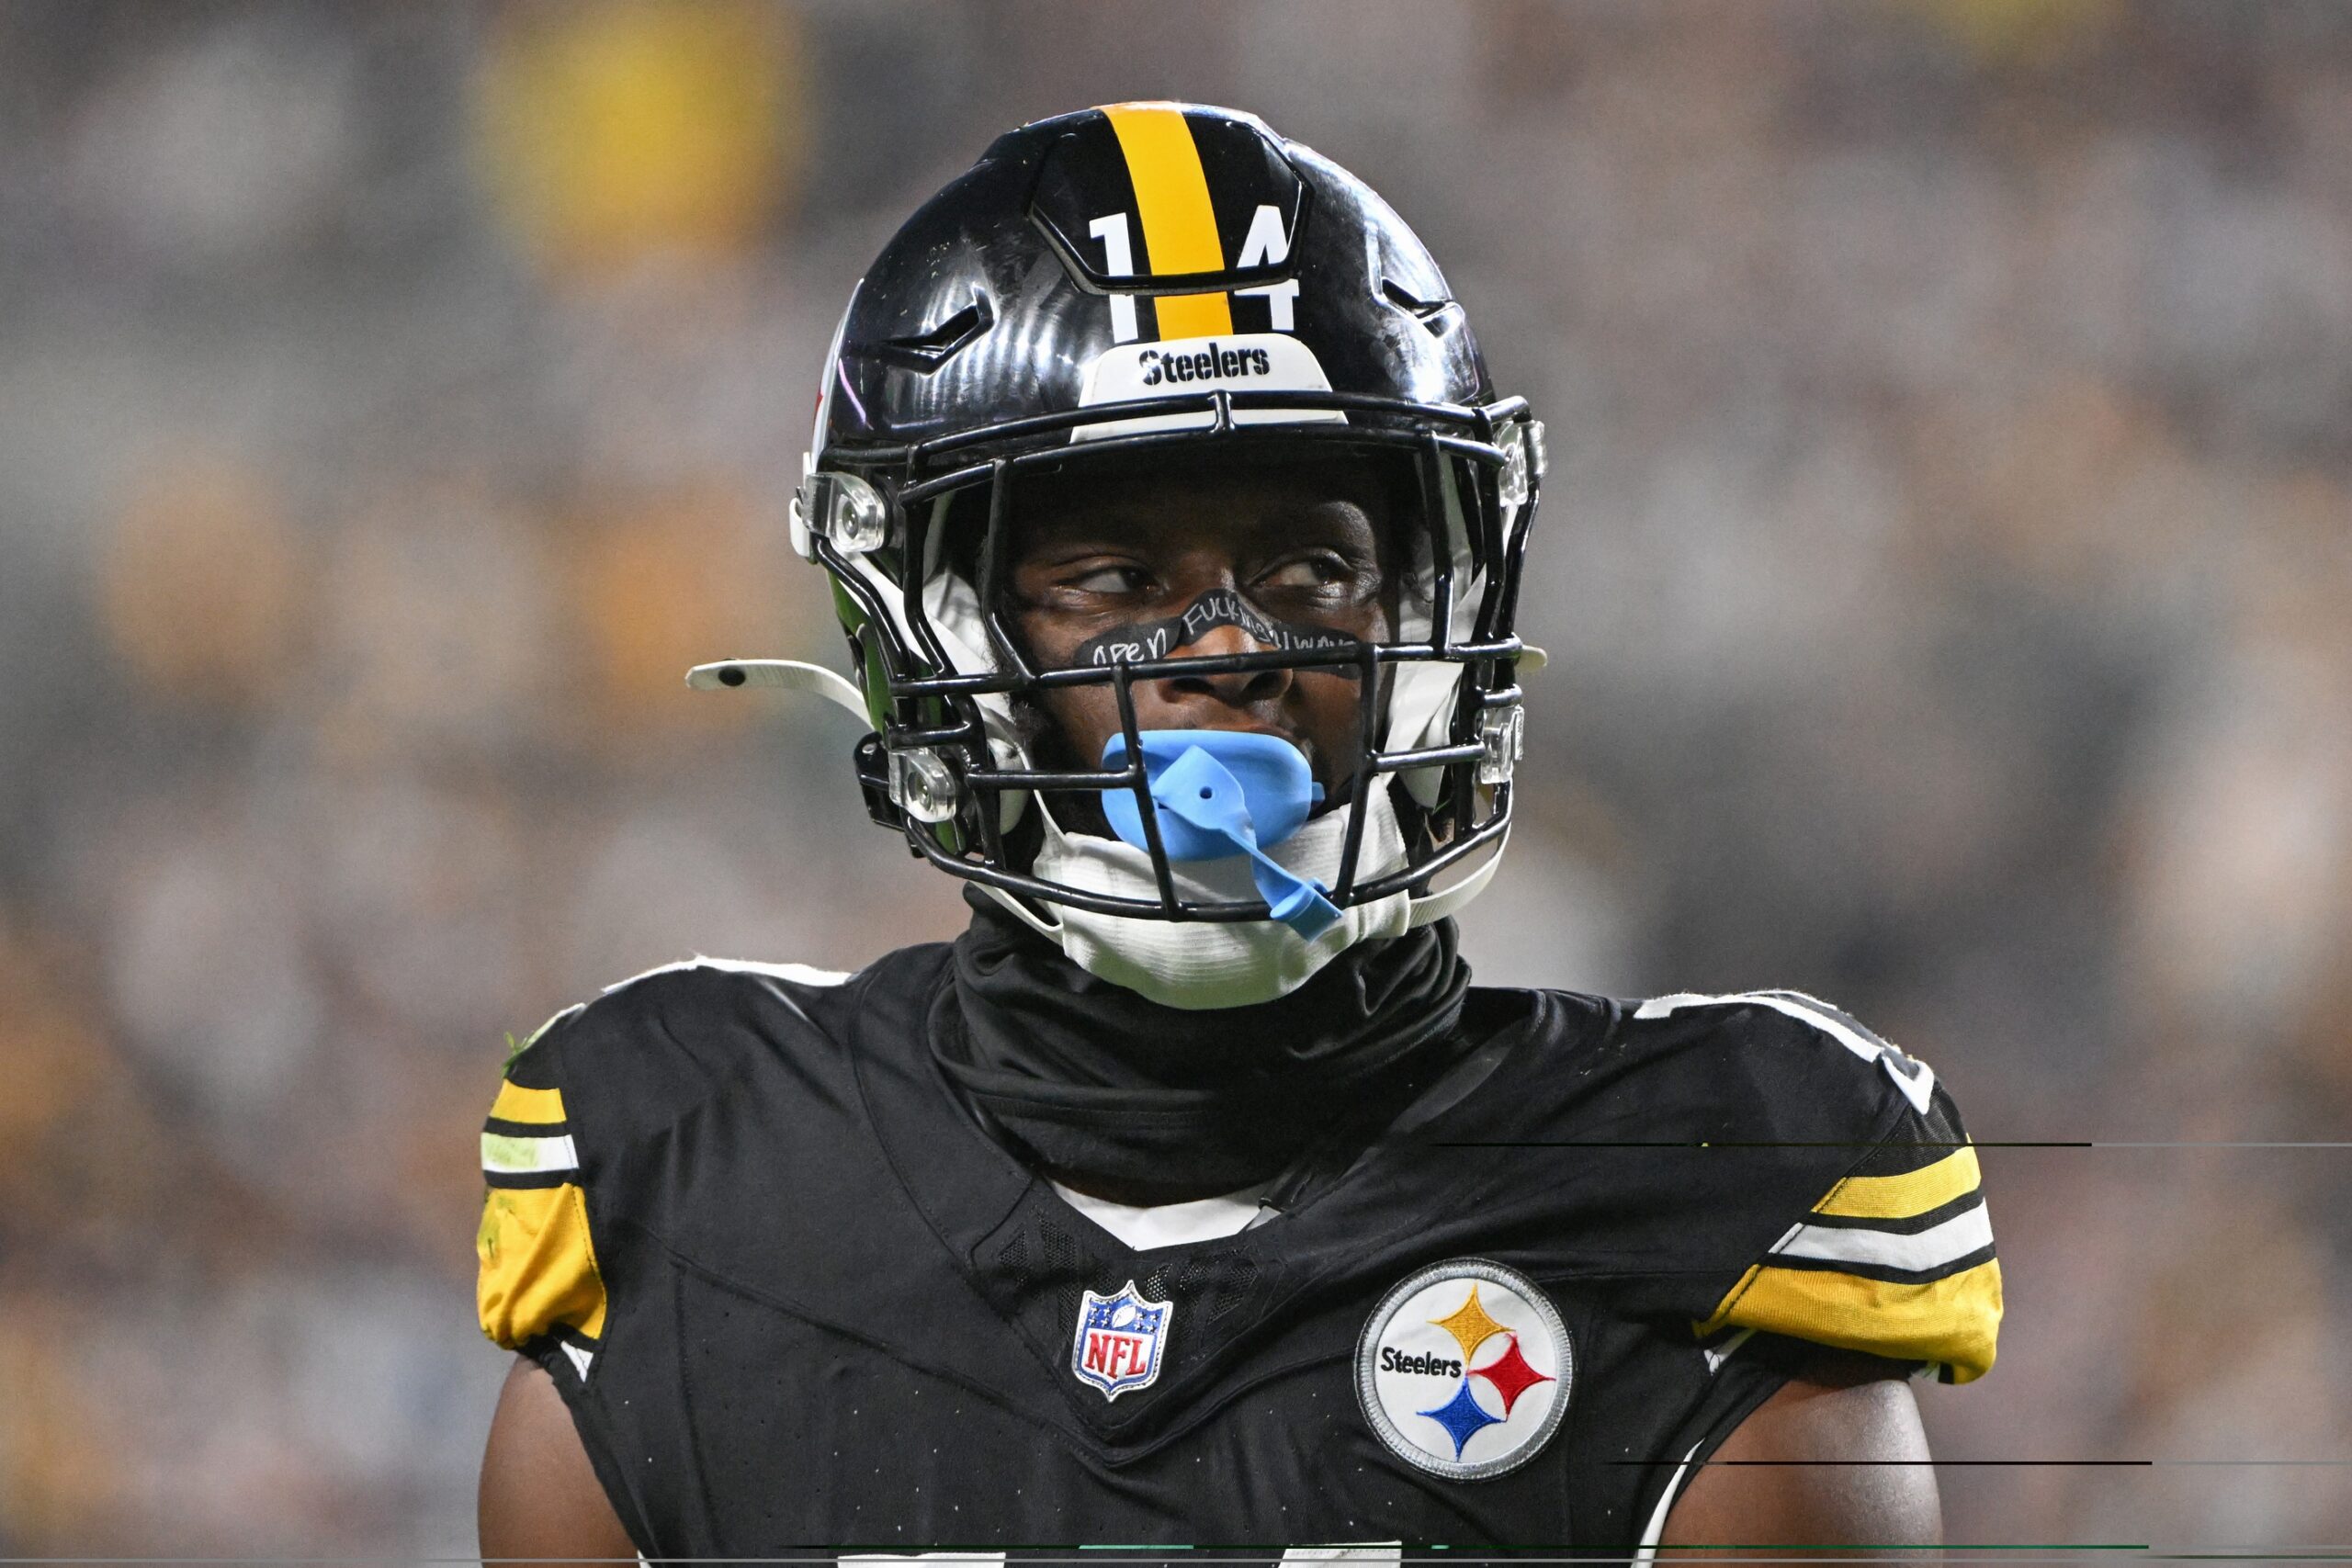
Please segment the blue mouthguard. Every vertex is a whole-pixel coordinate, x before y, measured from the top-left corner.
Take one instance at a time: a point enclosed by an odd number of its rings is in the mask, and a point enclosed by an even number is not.
[[[1250,859],[1253,879],[1273,919],[1311,941],[1340,917],[1320,883],[1295,875],[1262,852],[1295,833],[1324,794],[1299,749],[1273,735],[1222,730],[1158,729],[1139,732],[1146,773],[1163,846],[1171,861],[1209,861],[1245,855]],[[1104,814],[1121,840],[1139,848],[1149,847],[1134,790],[1122,787],[1103,791]],[[1107,770],[1126,765],[1125,736],[1116,735],[1105,745],[1102,765]]]

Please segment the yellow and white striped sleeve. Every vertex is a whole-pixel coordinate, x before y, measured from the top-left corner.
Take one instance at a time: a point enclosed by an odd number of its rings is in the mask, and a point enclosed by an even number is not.
[[[1880,1146],[1855,1174],[1846,1177],[1746,1272],[1707,1321],[1693,1325],[1702,1337],[1735,1328],[1755,1329],[1900,1360],[1929,1363],[1941,1382],[1965,1383],[1984,1374],[1993,1364],[2002,1308],[2002,1283],[1974,1149],[1957,1132],[1957,1122],[1939,1092],[1935,1111],[1915,1125],[1920,1135]]]
[[[479,1315],[483,1331],[494,1343],[514,1350],[553,1335],[583,1378],[599,1346],[606,1313],[605,1292],[591,1236],[577,1152],[559,1088],[529,1088],[510,1080],[503,1084],[481,1134],[481,1157],[488,1190],[477,1241]]]

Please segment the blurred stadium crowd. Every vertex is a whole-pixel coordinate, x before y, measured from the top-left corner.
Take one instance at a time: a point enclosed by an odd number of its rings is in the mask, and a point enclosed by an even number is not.
[[[840,660],[823,595],[782,539],[820,354],[851,282],[901,216],[1014,122],[1118,97],[1182,96],[1248,107],[1372,179],[1446,263],[1502,386],[1534,398],[1555,456],[1526,616],[1554,661],[1538,682],[1513,864],[1464,925],[1484,977],[1631,994],[1792,986],[1838,999],[1935,1065],[1984,1142],[2271,1143],[2346,1138],[2352,1097],[2352,8],[2093,0],[1871,0],[1866,4],[1093,4],[1074,0],[340,6],[17,0],[0,9],[0,1552],[469,1552],[472,1476],[502,1363],[470,1323],[475,1131],[512,1032],[618,978],[695,951],[840,965],[961,926],[956,894],[863,822],[831,710],[684,691],[688,663],[745,652]],[[1983,1384],[1921,1393],[1939,1455],[1970,1460],[2352,1461],[2352,1150],[2023,1146],[1985,1156],[2011,1296],[2000,1368]],[[2352,1471],[2329,1464],[1958,1467],[1943,1473],[1953,1540],[2278,1546],[2352,1540]]]

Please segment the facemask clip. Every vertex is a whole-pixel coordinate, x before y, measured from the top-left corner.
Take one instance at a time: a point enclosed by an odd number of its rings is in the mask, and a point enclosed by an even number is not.
[[[921,821],[933,823],[946,821],[956,816],[961,795],[960,788],[949,766],[933,750],[920,748],[893,751],[890,755],[889,790],[891,800],[910,816]]]
[[[1515,701],[1504,706],[1486,710],[1480,716],[1479,738],[1483,751],[1476,762],[1476,782],[1484,786],[1508,784],[1523,751],[1525,721],[1523,708]]]
[[[792,502],[796,531],[822,536],[846,555],[865,555],[881,547],[888,538],[888,509],[876,487],[858,474],[821,470],[807,474]]]
[[[1498,497],[1504,507],[1515,509],[1525,505],[1548,468],[1544,423],[1529,419],[1510,422],[1496,433],[1496,444],[1503,449],[1505,459],[1498,481]]]

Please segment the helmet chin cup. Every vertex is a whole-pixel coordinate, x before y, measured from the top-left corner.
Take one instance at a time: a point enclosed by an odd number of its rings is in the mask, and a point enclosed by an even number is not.
[[[1345,902],[1336,923],[1311,939],[1271,918],[1250,856],[1179,863],[1109,835],[1066,832],[1047,812],[1036,818],[1043,840],[1034,863],[1037,879],[1081,897],[1018,897],[1000,886],[988,889],[1000,904],[1089,972],[1161,1004],[1182,1009],[1227,1008],[1263,1002],[1292,992],[1344,951],[1363,941],[1396,938],[1412,928],[1425,901],[1403,892]],[[1299,878],[1337,886],[1347,838],[1359,836],[1369,886],[1406,864],[1406,850],[1390,791],[1376,791],[1361,817],[1346,800],[1308,820],[1271,852]],[[1115,895],[1122,908],[1150,910],[1162,873],[1185,908],[1247,912],[1198,922],[1106,912],[1091,895]]]
[[[1295,874],[1263,852],[1295,833],[1324,795],[1298,749],[1274,735],[1212,729],[1154,729],[1139,733],[1146,775],[1141,784],[1104,790],[1104,815],[1123,842],[1149,852],[1155,832],[1167,857],[1177,862],[1206,862],[1245,856],[1272,918],[1311,941],[1340,919],[1321,882]],[[1123,733],[1107,741],[1102,761],[1105,771],[1125,767],[1129,752]],[[1147,796],[1153,807],[1153,822],[1147,828],[1142,803]]]

